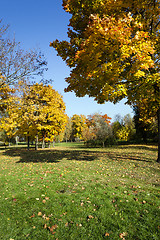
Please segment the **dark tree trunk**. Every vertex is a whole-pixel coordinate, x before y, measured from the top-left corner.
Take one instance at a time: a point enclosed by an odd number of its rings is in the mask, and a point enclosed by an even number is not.
[[[147,143],[147,133],[144,129],[143,127],[142,131],[142,135],[143,141],[146,145]]]
[[[158,124],[158,155],[157,162],[160,163],[160,106],[157,112]]]

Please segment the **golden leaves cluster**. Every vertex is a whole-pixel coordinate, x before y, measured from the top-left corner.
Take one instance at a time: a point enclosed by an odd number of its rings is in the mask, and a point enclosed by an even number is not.
[[[36,135],[43,136],[42,132],[45,132],[45,141],[53,141],[54,137],[64,130],[66,122],[65,105],[63,101],[62,96],[49,85],[48,86],[41,84],[36,83],[35,85],[29,86],[25,85],[25,88],[23,85],[22,96],[18,97],[13,97],[11,104],[8,104],[5,115],[1,119],[1,128],[5,130],[9,134],[12,136],[16,134],[20,134],[26,136],[30,136],[33,140]]]
[[[121,0],[92,0],[83,1],[65,0],[63,2],[64,9],[72,15],[69,26],[71,26],[68,31],[69,42],[56,40],[51,45],[57,50],[58,54],[71,68],[71,74],[66,80],[68,86],[65,91],[73,91],[80,97],[87,95],[93,97],[100,103],[110,101],[115,103],[124,98],[128,98],[128,103],[132,104],[137,101],[141,101],[144,97],[148,99],[148,103],[151,99],[156,99],[152,105],[156,105],[156,109],[160,105],[159,94],[160,90],[155,90],[159,88],[160,76],[159,71],[160,67],[159,63],[160,35],[160,26],[159,22],[160,10],[160,0],[153,1],[143,0],[144,1],[134,0],[129,1]]]

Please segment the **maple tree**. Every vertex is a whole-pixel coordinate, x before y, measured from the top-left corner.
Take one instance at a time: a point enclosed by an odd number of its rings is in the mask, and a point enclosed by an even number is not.
[[[3,113],[4,113],[6,109],[8,104],[11,104],[12,100],[12,96],[15,92],[15,89],[11,87],[5,83],[5,77],[2,76],[2,74],[0,74],[0,82],[3,82],[2,86],[0,88],[0,112]]]
[[[78,97],[82,97],[87,94],[93,97],[100,103],[107,101],[115,103],[125,98],[128,104],[133,105],[138,102],[142,103],[145,99],[147,103],[146,109],[150,109],[153,115],[157,114],[158,118],[159,135],[158,154],[158,162],[160,162],[160,87],[159,64],[160,34],[159,30],[160,24],[160,4],[159,0],[134,0],[129,1],[121,0],[118,1],[114,0],[81,0],[77,1],[73,0],[63,0],[63,6],[65,11],[69,12],[72,16],[70,20],[68,35],[70,41],[60,41],[56,40],[49,45],[54,47],[62,58],[72,70],[70,76],[66,79],[68,86],[64,91],[74,91]]]
[[[83,115],[74,114],[71,119],[72,127],[72,139],[77,139],[75,138],[82,139],[82,134],[83,130],[86,126],[85,119],[86,121],[86,117]]]
[[[43,142],[42,147],[45,147],[45,141],[50,142],[54,141],[54,137],[64,130],[66,122],[65,105],[63,101],[62,96],[49,85],[45,85],[36,83],[32,86],[29,87],[29,91],[27,91],[24,95],[24,104],[21,106],[25,106],[25,102],[27,107],[29,107],[29,110],[27,111],[22,108],[23,112],[25,111],[25,114],[27,114],[27,118],[23,117],[24,123],[24,130],[25,128],[25,124],[29,122],[30,124],[31,122],[31,135],[36,129],[36,133],[33,135],[38,135],[43,138]]]
[[[0,130],[4,132],[8,139],[10,139],[16,135],[17,129],[17,123],[19,107],[19,98],[13,94],[10,94],[15,92],[8,88],[8,86],[4,85],[3,87],[3,91],[1,92],[0,93],[0,97],[2,92],[1,104],[2,103],[0,106],[1,113],[0,124]],[[9,93],[9,97],[8,95]],[[2,88],[1,89],[2,91]]]
[[[45,147],[45,141],[49,142],[53,141],[54,137],[64,130],[66,122],[65,105],[63,101],[62,96],[49,85],[39,84],[38,83],[28,86],[24,87],[22,84],[22,96],[14,97],[12,103],[8,105],[5,115],[1,119],[1,128],[5,130],[9,136],[9,134],[13,134],[12,135],[19,134],[28,137],[28,150],[29,148],[29,143],[30,139],[35,141],[35,149],[37,149],[37,143],[38,137],[42,138],[42,142],[43,142],[42,146]]]

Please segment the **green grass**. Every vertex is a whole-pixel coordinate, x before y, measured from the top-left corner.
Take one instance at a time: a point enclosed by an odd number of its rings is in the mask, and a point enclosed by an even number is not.
[[[119,239],[140,240],[152,239],[156,240],[160,240],[160,184],[159,180],[160,174],[160,165],[156,162],[157,154],[157,147],[146,145],[134,145],[116,146],[108,148],[85,148],[82,143],[56,144],[56,148],[34,151],[35,150],[28,151],[23,147],[5,149],[1,148],[0,157],[0,239],[7,240],[23,240],[27,239],[34,240],[48,240],[52,239],[65,240],[76,239],[91,240],[110,239],[115,240]]]

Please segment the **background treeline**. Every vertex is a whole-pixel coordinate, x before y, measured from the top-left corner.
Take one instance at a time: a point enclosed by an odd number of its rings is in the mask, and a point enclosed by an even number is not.
[[[102,115],[98,113],[85,117],[84,115],[74,115],[68,119],[66,127],[62,137],[58,139],[65,141],[77,141],[84,140],[87,146],[104,146],[111,145],[124,142],[138,143],[145,142],[143,143],[152,142],[157,142],[157,137],[158,130],[157,121],[155,117],[147,123],[141,121],[137,109],[134,113],[133,119],[129,113],[123,117],[119,115],[115,115],[115,120],[111,122],[111,118],[106,115],[108,114]]]
[[[29,141],[36,144],[37,138],[39,139],[39,144],[43,149],[46,145],[48,148],[52,142],[52,146],[54,146],[54,142],[65,142],[84,141],[85,145],[89,147],[102,146],[104,147],[109,145],[125,143],[138,143],[157,142],[157,136],[158,128],[156,119],[152,119],[152,122],[146,124],[146,123],[140,121],[138,111],[136,110],[133,117],[129,114],[122,117],[120,115],[116,115],[114,121],[111,122],[111,118],[107,114],[103,115],[99,113],[97,113],[87,116],[74,114],[70,119],[64,112],[64,108],[60,116],[60,109],[57,109],[57,112],[60,118],[55,121],[49,120],[49,115],[51,116],[53,113],[55,120],[57,116],[53,112],[54,107],[51,104],[51,110],[47,105],[48,111],[45,110],[45,115],[43,112],[43,121],[40,112],[35,111],[30,113],[36,116],[37,126],[34,120],[30,117],[30,121],[27,126],[24,127],[24,123],[16,127],[16,132],[15,130],[11,132],[11,125],[4,127],[0,134],[0,140],[5,143],[9,145],[9,142],[16,143],[20,142]],[[37,119],[36,113],[39,117]],[[28,125],[29,126],[28,131],[27,129]],[[2,117],[1,120],[2,123]]]

